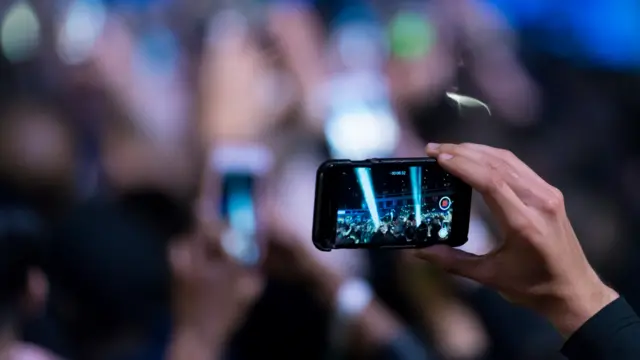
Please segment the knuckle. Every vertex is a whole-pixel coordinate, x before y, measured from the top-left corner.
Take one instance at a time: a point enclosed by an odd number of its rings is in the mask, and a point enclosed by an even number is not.
[[[491,170],[496,171],[500,170],[501,166],[499,160],[495,159],[488,159],[486,162],[487,165]]]
[[[504,149],[498,149],[497,151],[501,158],[508,159],[516,158],[515,154],[512,151]]]
[[[506,183],[504,179],[498,172],[492,171],[489,175],[485,185],[485,191],[490,194],[494,194],[499,192],[503,190],[506,185]]]
[[[504,174],[511,172],[507,163],[501,159],[488,159],[487,164],[492,171],[502,174]]]
[[[561,191],[556,188],[552,188],[548,196],[545,199],[540,209],[547,213],[555,214],[563,210],[564,206],[564,197]]]
[[[458,145],[452,144],[443,144],[442,146],[441,144],[440,151],[442,152],[451,154],[456,155],[458,154]]]
[[[538,228],[534,222],[527,218],[523,218],[516,220],[511,223],[511,230],[516,237],[525,238],[534,238],[538,232]]]
[[[516,163],[520,161],[519,159],[512,151],[504,149],[497,149],[497,157],[501,159],[505,164],[508,163]]]

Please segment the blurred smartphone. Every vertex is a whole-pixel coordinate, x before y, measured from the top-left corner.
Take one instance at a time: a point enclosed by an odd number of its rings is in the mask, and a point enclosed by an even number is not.
[[[222,176],[221,209],[220,214],[229,226],[230,232],[223,236],[223,245],[228,254],[233,256],[242,263],[246,265],[252,265],[258,262],[260,256],[256,238],[256,219],[254,199],[254,175],[250,173],[229,173]]]
[[[415,248],[441,244],[457,247],[466,243],[468,237],[472,188],[447,172],[432,158],[407,158],[403,159],[371,159],[362,161],[330,160],[321,165],[317,171],[313,236],[314,245],[321,250],[365,248]]]
[[[219,179],[220,189],[219,197],[220,201],[219,213],[222,219],[228,226],[228,231],[222,235],[222,245],[226,252],[240,262],[249,266],[257,264],[260,258],[260,248],[257,237],[258,231],[258,223],[256,207],[256,186],[260,178],[268,168],[271,159],[267,150],[261,147],[243,146],[217,148],[212,158],[212,164]]]

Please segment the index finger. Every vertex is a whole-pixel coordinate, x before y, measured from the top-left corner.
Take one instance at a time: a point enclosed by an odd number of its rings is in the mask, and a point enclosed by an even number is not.
[[[458,145],[456,144],[444,144],[436,147],[430,146],[427,147],[427,154],[432,155],[437,155],[443,153],[447,153],[468,158],[473,161],[481,164],[485,167],[491,169],[504,179],[508,185],[522,201],[525,205],[537,208],[544,207],[549,201],[554,199],[555,195],[553,187],[547,183],[537,174],[523,162],[512,153],[506,150],[499,149],[484,145],[468,143]]]
[[[485,153],[501,160],[508,164],[515,172],[524,176],[531,180],[548,185],[540,176],[521,160],[511,152],[507,150],[495,148],[487,145],[471,143],[465,143],[464,145],[481,153]]]
[[[444,169],[460,179],[482,194],[487,204],[503,225],[508,224],[510,228],[518,228],[526,223],[529,216],[527,207],[509,186],[500,173],[483,165],[483,164],[468,157],[443,153],[438,156],[438,162]]]

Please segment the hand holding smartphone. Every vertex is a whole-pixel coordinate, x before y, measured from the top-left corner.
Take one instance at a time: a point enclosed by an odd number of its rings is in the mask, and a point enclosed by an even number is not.
[[[257,145],[241,144],[212,147],[210,155],[210,178],[209,182],[215,179],[214,187],[217,191],[210,191],[208,197],[214,199],[214,206],[209,210],[218,215],[226,225],[228,230],[221,236],[221,244],[226,253],[242,264],[249,266],[256,265],[260,259],[260,247],[258,242],[259,234],[256,201],[257,184],[264,173],[269,170],[272,159],[270,151],[265,147]]]
[[[468,235],[471,199],[471,187],[447,172],[432,158],[408,158],[404,159],[371,159],[363,161],[339,160],[328,161],[320,166],[317,173],[314,218],[313,240],[315,247],[326,252],[335,249],[374,248],[417,248],[440,244],[457,247],[466,243]]]

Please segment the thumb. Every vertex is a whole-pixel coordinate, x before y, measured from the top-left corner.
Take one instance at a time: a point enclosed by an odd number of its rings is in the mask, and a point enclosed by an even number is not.
[[[415,256],[420,259],[425,260],[434,265],[450,273],[472,279],[481,282],[486,278],[484,257],[473,254],[444,245],[433,245],[435,246],[417,250]]]

